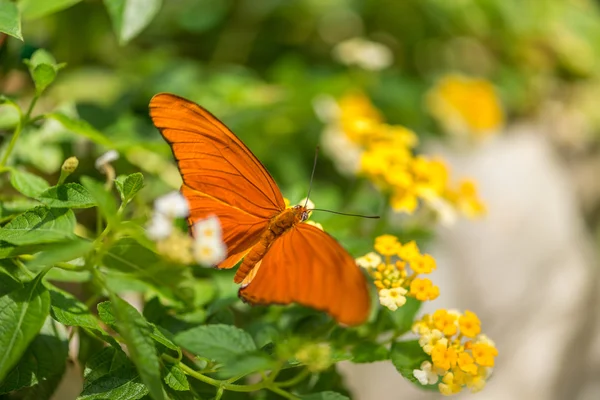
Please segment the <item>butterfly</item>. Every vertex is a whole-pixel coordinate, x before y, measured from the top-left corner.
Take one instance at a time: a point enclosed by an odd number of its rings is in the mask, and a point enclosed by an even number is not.
[[[188,222],[193,231],[193,223],[214,214],[219,218],[222,228],[223,240],[227,247],[227,258],[215,267],[228,270],[241,262],[233,281],[240,284],[239,297],[250,304],[285,304],[296,303],[326,312],[341,324],[356,325],[366,321],[370,308],[370,299],[365,277],[350,254],[331,236],[315,226],[304,223],[310,211],[302,205],[286,208],[282,194],[269,172],[241,140],[218,119],[198,104],[172,94],[160,93],[152,98],[149,106],[151,119],[170,146],[182,177],[181,193],[188,200],[190,211]]]

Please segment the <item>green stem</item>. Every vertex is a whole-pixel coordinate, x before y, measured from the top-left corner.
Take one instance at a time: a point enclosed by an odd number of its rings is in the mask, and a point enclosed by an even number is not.
[[[311,374],[309,370],[305,369],[302,371],[294,377],[288,380],[276,383],[278,387],[282,388],[283,387],[288,387],[293,386],[299,383],[305,379]]]
[[[21,133],[23,129],[30,121],[30,115],[36,103],[39,98],[39,94],[36,94],[33,98],[25,115],[21,115],[19,122],[16,127],[10,142],[8,146],[0,163],[0,170],[4,170],[4,168],[16,144],[17,140]]]
[[[276,386],[269,386],[268,389],[277,394],[283,397],[292,400],[296,400],[300,398]]]

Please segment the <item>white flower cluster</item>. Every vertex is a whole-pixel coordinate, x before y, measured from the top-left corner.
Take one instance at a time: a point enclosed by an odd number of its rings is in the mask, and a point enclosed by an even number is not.
[[[191,248],[194,260],[201,265],[210,266],[216,265],[223,261],[226,257],[227,249],[222,239],[222,232],[219,219],[214,214],[204,219],[198,221],[193,225],[194,238],[191,244]],[[178,192],[172,192],[157,199],[154,204],[154,212],[146,231],[149,238],[156,241],[162,241],[168,239],[173,233],[173,223],[176,218],[183,218],[189,216],[189,206],[185,197]]]

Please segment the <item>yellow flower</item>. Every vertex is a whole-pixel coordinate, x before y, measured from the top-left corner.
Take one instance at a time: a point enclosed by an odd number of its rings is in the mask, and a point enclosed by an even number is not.
[[[391,256],[396,254],[400,246],[401,246],[398,240],[394,235],[382,235],[376,238],[374,247],[377,252],[384,256]]]
[[[464,352],[460,352],[458,356],[457,364],[460,369],[465,372],[474,375],[476,375],[478,370],[477,366],[475,365],[473,357],[471,357],[468,353]]]
[[[435,327],[444,333],[445,335],[450,336],[454,335],[457,331],[456,316],[452,314],[447,311],[442,309],[443,310],[437,310],[433,315],[433,320]]]
[[[488,344],[484,343],[476,343],[472,345],[471,351],[475,360],[480,366],[487,367],[494,367],[494,358],[499,354],[496,348]]]
[[[446,371],[453,367],[457,364],[457,358],[458,358],[456,350],[452,347],[448,347],[448,344],[441,341],[438,341],[431,351],[431,356],[433,364],[436,367]]]
[[[459,323],[460,331],[465,337],[473,338],[480,333],[481,329],[480,325],[481,323],[476,314],[468,310],[466,310],[464,315],[459,317]]]
[[[410,267],[415,273],[420,274],[428,274],[432,272],[436,267],[436,263],[434,258],[427,254],[414,258],[410,263]]]
[[[429,279],[425,279],[415,278],[410,285],[410,294],[418,300],[423,301],[429,300],[433,300],[439,296],[439,288],[433,285]]]
[[[412,163],[412,169],[418,189],[420,193],[425,193],[441,195],[447,185],[448,177],[448,170],[446,164],[440,160],[432,160],[422,156],[417,156]]]
[[[483,215],[486,213],[486,209],[485,205],[478,196],[476,184],[471,180],[463,180],[460,184],[458,190],[455,192],[448,190],[446,194],[446,198],[461,212],[469,218],[475,218]]]
[[[456,382],[455,375],[453,372],[447,372],[443,377],[441,382],[438,386],[441,394],[446,395],[452,395],[460,392],[462,389],[461,385]]]
[[[491,83],[483,79],[471,78],[459,75],[447,75],[440,80],[430,91],[427,96],[427,105],[430,112],[449,133],[460,135],[471,135],[477,137],[482,137],[495,132],[501,128],[504,118],[500,102]]]
[[[401,287],[397,287],[399,288],[381,289],[379,292],[379,298],[380,304],[384,306],[393,311],[402,306],[406,303],[406,299],[405,295],[407,292],[407,290]]]
[[[423,349],[424,353],[430,354],[435,346],[440,342],[447,346],[448,340],[444,336],[442,332],[436,329],[428,330],[425,333],[423,328],[416,328],[422,332],[419,340],[419,344]]]
[[[420,369],[413,370],[413,376],[423,385],[429,385],[437,383],[439,379],[437,373],[433,369],[432,365],[429,361],[425,361],[421,364]]]
[[[307,366],[307,369],[312,372],[320,372],[330,367],[332,363],[332,354],[330,345],[326,343],[310,343],[305,345],[295,353],[295,358],[302,363]]]

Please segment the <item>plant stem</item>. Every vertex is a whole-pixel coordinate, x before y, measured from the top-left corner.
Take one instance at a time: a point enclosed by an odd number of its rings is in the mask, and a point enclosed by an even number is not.
[[[16,127],[10,142],[8,146],[0,163],[0,170],[4,170],[4,168],[13,150],[18,138],[20,135],[23,129],[30,121],[30,115],[36,103],[39,98],[39,94],[36,94],[33,98],[31,102],[25,115],[22,115]]]
[[[288,380],[276,383],[278,387],[282,388],[283,387],[288,387],[293,386],[307,378],[311,374],[309,370],[305,369],[302,371],[294,377]]]

